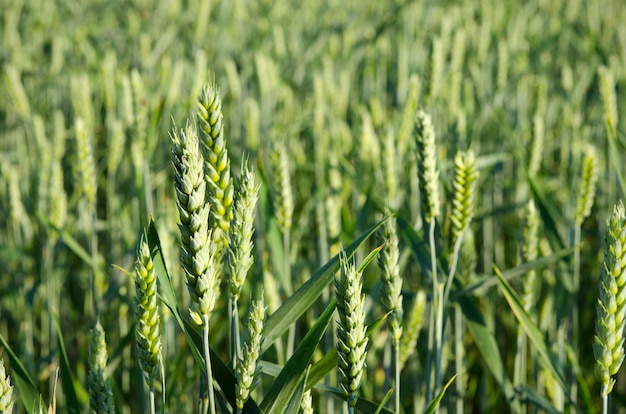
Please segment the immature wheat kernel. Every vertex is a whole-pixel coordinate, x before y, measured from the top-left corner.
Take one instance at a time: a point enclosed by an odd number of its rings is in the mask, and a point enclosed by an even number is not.
[[[136,307],[135,313],[137,318],[136,339],[139,352],[139,362],[145,374],[145,379],[149,386],[153,386],[154,379],[157,375],[160,358],[161,347],[160,334],[160,316],[157,303],[157,280],[149,247],[144,233],[137,249],[135,269]]]
[[[348,407],[353,408],[358,400],[357,392],[360,387],[365,361],[368,339],[366,335],[364,301],[362,290],[361,274],[357,272],[354,263],[350,263],[344,255],[341,259],[341,270],[335,278],[335,284],[339,322],[336,329],[338,340],[337,344],[338,356],[339,384],[347,399]]]
[[[259,186],[255,184],[255,176],[252,170],[250,170],[246,161],[244,161],[240,178],[236,183],[238,189],[236,193],[233,209],[232,232],[231,230],[228,258],[228,262],[231,269],[229,283],[231,297],[236,301],[239,297],[244,282],[247,274],[254,261],[252,254],[253,245],[252,238],[254,231],[254,226],[255,208],[258,197]]]
[[[6,374],[4,366],[4,362],[0,357],[0,413],[12,414],[13,408],[13,387],[10,381],[10,377]]]
[[[607,222],[607,228],[604,264],[604,268],[601,278],[599,298],[597,308],[596,334],[594,339],[593,350],[596,361],[595,368],[596,377],[601,381],[601,394],[606,397],[612,390],[615,380],[610,377],[617,374],[624,359],[624,328],[626,321],[626,212],[621,201],[614,209],[613,213]]]
[[[431,117],[422,110],[418,110],[416,122],[416,143],[418,163],[419,186],[424,219],[428,224],[440,214],[439,190],[438,183],[439,174],[437,170],[437,161],[435,141],[435,134],[432,122]]]
[[[576,203],[575,220],[576,225],[580,226],[590,214],[593,205],[596,192],[596,185],[598,178],[599,165],[595,148],[590,144],[585,147],[585,154],[582,163],[582,168],[581,175],[578,187],[578,195]]]
[[[92,412],[97,414],[104,413],[114,414],[115,412],[111,387],[109,382],[105,375],[105,371],[107,362],[107,354],[105,338],[105,334],[99,321],[97,321],[91,333],[91,342],[89,348],[89,372],[87,378],[90,397],[90,407]]]
[[[172,140],[172,162],[175,172],[175,183],[180,221],[179,227],[181,235],[181,263],[186,276],[188,289],[196,308],[191,311],[196,323],[204,326],[214,307],[219,288],[219,270],[217,264],[215,249],[211,249],[209,226],[209,206],[205,197],[206,185],[204,174],[202,157],[200,152],[198,136],[194,129],[188,127],[184,130],[175,130],[171,136]]]
[[[211,205],[211,215],[214,221],[211,227],[213,234],[213,239],[221,249],[227,248],[229,240],[229,229],[232,216],[231,206],[233,201],[234,188],[231,181],[230,164],[223,128],[223,117],[221,107],[221,100],[216,85],[210,84],[203,87],[197,103],[197,120],[201,143],[205,158],[204,171],[208,185],[207,195]]]
[[[249,341],[244,344],[243,357],[237,367],[236,402],[238,410],[242,410],[251,392],[256,387],[256,381],[260,372],[260,368],[257,364],[260,353],[263,337],[262,335],[266,313],[266,309],[262,295],[259,300],[253,301],[248,321]]]

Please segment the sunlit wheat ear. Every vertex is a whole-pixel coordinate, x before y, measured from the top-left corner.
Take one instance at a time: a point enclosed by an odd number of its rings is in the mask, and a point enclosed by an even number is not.
[[[274,206],[276,213],[277,223],[282,232],[286,233],[290,231],[292,224],[294,206],[293,195],[291,186],[288,155],[287,150],[283,141],[278,140],[273,143],[271,155],[271,164],[273,176],[273,184],[275,189]]]
[[[146,383],[152,388],[157,374],[160,360],[161,345],[160,334],[160,316],[157,303],[157,280],[149,247],[144,233],[138,247],[135,268],[136,308],[135,312],[137,320],[136,333],[136,338],[139,356],[139,363],[145,374]]]
[[[397,233],[395,216],[391,216],[385,222],[382,230],[382,234],[379,234],[379,243],[385,243],[382,252],[378,256],[378,262],[382,272],[381,300],[386,310],[392,312],[387,319],[393,340],[394,346],[398,345],[402,334],[403,305],[402,302],[402,278],[400,277],[399,262],[399,243]]]
[[[605,121],[610,123],[612,131],[616,131],[619,119],[616,94],[615,89],[615,82],[613,74],[611,70],[604,66],[602,66],[598,69],[600,86],[600,94],[602,99]]]
[[[109,382],[105,375],[105,371],[107,362],[107,354],[105,338],[105,334],[99,321],[97,321],[91,333],[91,340],[89,348],[89,370],[87,379],[90,398],[90,407],[93,413],[109,413],[114,414],[115,412],[111,387]]]
[[[451,235],[454,244],[462,235],[465,229],[469,226],[474,214],[474,200],[476,192],[476,181],[478,177],[478,171],[475,166],[476,162],[476,157],[472,150],[457,153],[454,160],[455,167],[454,171],[452,209],[451,220],[452,224]]]
[[[407,319],[401,340],[400,347],[400,367],[404,367],[407,361],[413,354],[417,346],[417,342],[426,314],[426,295],[424,291],[420,290],[416,293],[412,307]]]
[[[239,297],[244,282],[247,274],[254,260],[252,255],[253,243],[252,238],[254,231],[254,226],[255,208],[258,197],[259,186],[255,184],[255,174],[250,170],[246,161],[244,161],[240,178],[237,181],[238,190],[236,194],[233,209],[233,215],[228,256],[228,261],[231,272],[230,271],[229,288],[231,297],[236,301]]]
[[[437,161],[435,139],[435,134],[431,117],[422,110],[418,110],[416,121],[416,143],[418,163],[418,170],[420,194],[424,220],[428,223],[432,221],[439,215],[440,211],[439,182],[438,184],[439,174],[437,167]]]
[[[257,379],[261,369],[257,365],[263,339],[262,335],[263,331],[266,313],[266,308],[262,296],[260,300],[253,301],[248,322],[248,330],[250,337],[248,342],[244,343],[243,358],[237,366],[236,402],[238,410],[242,410],[244,405],[253,389],[255,388]]]
[[[214,308],[219,286],[219,274],[215,254],[211,249],[209,226],[209,206],[205,197],[206,185],[204,175],[204,168],[197,134],[194,129],[188,127],[184,130],[176,130],[171,134],[172,144],[172,162],[175,174],[175,184],[180,222],[179,227],[181,235],[181,264],[185,273],[189,292],[196,308],[191,311],[195,322],[203,326],[207,325],[210,314]]]
[[[216,242],[221,250],[225,249],[229,242],[229,229],[232,216],[231,208],[233,201],[234,188],[231,179],[230,163],[223,130],[223,117],[221,107],[221,101],[218,88],[215,84],[210,84],[203,87],[197,102],[197,123],[205,159],[204,171],[208,185],[207,195],[211,205],[211,215],[213,219],[212,230],[212,240]]]
[[[6,374],[4,366],[4,362],[0,357],[0,412],[2,413],[11,414],[13,410],[13,387],[11,384],[10,377]]]
[[[595,368],[596,376],[601,383],[601,396],[607,396],[612,390],[615,380],[610,377],[617,374],[624,359],[624,329],[626,314],[626,215],[623,204],[621,202],[614,207],[613,213],[607,222],[607,228],[603,270],[601,278],[599,297],[597,308],[596,334],[594,339],[593,350],[596,361]]]
[[[360,387],[363,371],[365,365],[366,349],[368,342],[366,335],[364,303],[364,296],[362,292],[362,285],[361,274],[357,272],[355,265],[347,260],[344,254],[341,258],[341,270],[335,278],[335,286],[339,319],[336,331],[338,339],[337,347],[338,357],[339,384],[347,399],[349,411],[355,406],[358,398],[357,392]]]
[[[599,168],[596,150],[592,145],[587,145],[585,148],[585,154],[582,163],[582,169],[578,187],[578,194],[576,203],[575,218],[575,222],[579,227],[590,214],[594,202],[596,191],[596,185],[598,178],[598,174]]]

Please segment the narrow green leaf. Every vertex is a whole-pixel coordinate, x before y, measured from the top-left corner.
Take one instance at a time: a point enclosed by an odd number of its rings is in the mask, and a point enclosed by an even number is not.
[[[339,256],[344,253],[339,253],[321,268],[304,284],[297,290],[283,303],[281,307],[268,317],[264,330],[264,334],[265,338],[262,351],[264,351],[268,348],[313,304],[331,282],[335,273],[339,268]],[[362,235],[344,249],[346,255],[349,259],[362,244],[366,240],[381,226],[384,220],[371,227]]]
[[[520,412],[520,406],[519,402],[516,398],[514,389],[511,383],[501,357],[497,342],[494,335],[488,328],[480,311],[473,298],[466,296],[460,296],[458,302],[465,317],[467,328],[473,339],[481,355],[484,362],[503,392],[506,400],[510,407],[512,412]]]
[[[40,213],[37,213],[37,216],[40,221],[56,231],[57,231],[61,239],[70,250],[75,254],[86,264],[93,269],[92,260],[92,255],[83,248],[82,244],[78,241],[67,231],[58,227],[51,223],[49,219]]]
[[[72,372],[64,343],[63,335],[56,315],[53,319],[57,333],[58,347],[58,352],[60,359],[60,372],[63,389],[67,405],[66,408],[69,413],[78,414],[82,413],[82,404],[79,403],[76,390],[74,385],[74,381],[72,377]]]
[[[361,414],[374,414],[378,413],[387,414],[394,414],[394,412],[386,408],[382,407],[380,403],[375,402],[361,397],[358,397],[356,404],[356,409],[355,411]],[[317,388],[333,394],[342,399],[345,405],[345,395],[341,389],[320,384]]]
[[[516,318],[529,339],[533,344],[536,351],[540,358],[558,382],[567,398],[571,403],[572,399],[569,393],[569,388],[566,384],[565,377],[550,353],[541,333],[539,329],[522,306],[520,298],[503,276],[500,270],[494,265],[494,270],[498,278],[499,286]]]
[[[30,376],[2,334],[0,334],[0,341],[4,350],[9,357],[13,381],[15,381],[22,403],[26,411],[30,413],[39,412],[41,405],[41,396],[34,381]]]
[[[433,414],[439,405],[448,388],[456,378],[456,373],[444,386],[442,389],[429,405],[426,409],[425,414]]]
[[[520,389],[520,393],[526,397],[525,402],[534,406],[539,409],[541,413],[558,414],[559,412],[546,397],[538,393],[537,390],[530,388],[524,384]]]
[[[310,366],[308,366],[302,379],[298,382],[297,387],[285,410],[285,414],[298,414],[301,405],[302,399],[310,368]]]
[[[502,274],[507,281],[527,274],[530,270],[534,270],[548,266],[574,253],[576,247],[571,247],[569,248],[563,249],[549,256],[543,257],[533,261],[524,263],[518,266],[506,270]],[[480,295],[484,290],[497,285],[498,281],[497,276],[485,276],[479,281],[469,286],[454,294],[453,293],[453,298],[458,296],[471,294]]]
[[[384,405],[385,406],[392,396],[395,389],[394,387],[391,387],[386,393],[383,399],[378,406],[377,411],[376,409],[375,414],[377,414],[381,413],[383,409],[385,409]]]
[[[261,410],[265,413],[269,414],[276,413],[283,414],[298,386],[304,376],[314,351],[322,338],[335,310],[336,300],[333,299],[316,322],[307,333],[292,355],[266,395],[260,406]]]

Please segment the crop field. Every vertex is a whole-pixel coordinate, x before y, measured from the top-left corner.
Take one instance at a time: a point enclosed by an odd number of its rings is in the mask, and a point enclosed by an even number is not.
[[[626,182],[626,128],[618,120],[626,118],[626,8],[621,0],[310,1],[276,0],[134,0],[0,0],[0,413],[571,413],[626,412],[626,375],[623,368],[626,315]]]

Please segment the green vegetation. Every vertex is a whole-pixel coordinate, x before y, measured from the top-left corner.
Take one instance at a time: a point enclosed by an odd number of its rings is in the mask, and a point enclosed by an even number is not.
[[[251,0],[224,1],[4,0],[0,6],[0,296],[0,411],[17,413],[64,412],[281,413],[390,412],[618,412],[626,407],[626,375],[623,368],[626,282],[623,256],[626,142],[622,111],[626,106],[626,10],[620,0],[327,1]]]

